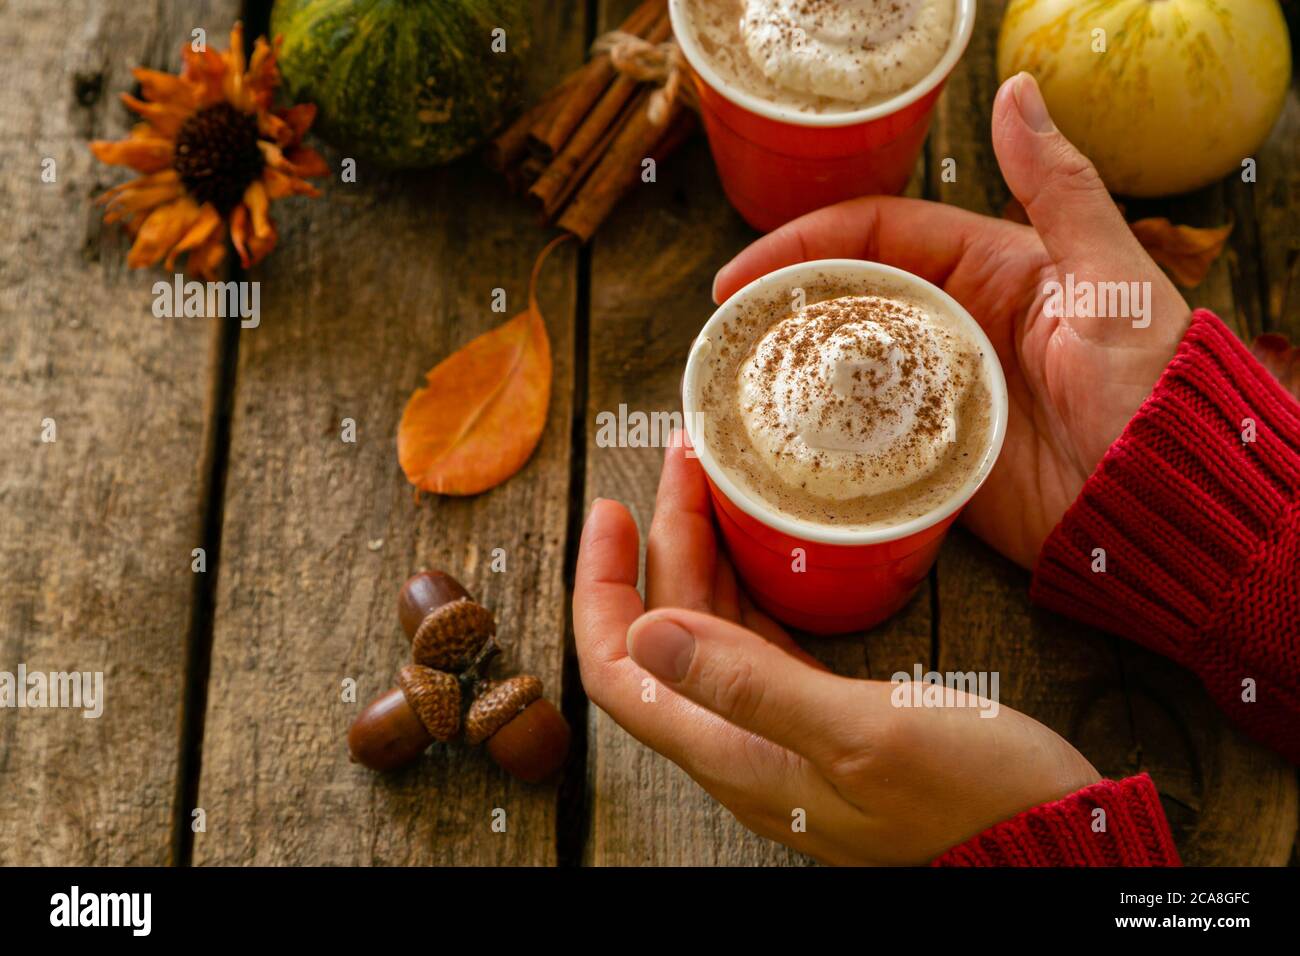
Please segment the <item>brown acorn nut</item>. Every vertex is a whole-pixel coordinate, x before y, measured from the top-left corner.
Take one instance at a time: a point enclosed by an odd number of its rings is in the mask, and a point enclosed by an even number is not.
[[[398,673],[398,685],[368,705],[352,724],[348,736],[349,758],[375,770],[395,769],[413,761],[434,741],[448,741],[458,733],[460,724],[460,686],[454,676],[421,665],[407,665]]]
[[[442,571],[422,571],[411,576],[403,585],[398,598],[398,612],[401,625],[408,638],[412,638],[423,620],[430,612],[453,601],[472,598],[466,589],[452,577]]]
[[[440,571],[426,571],[414,575],[404,584],[398,600],[399,619],[405,632],[412,642],[413,659],[419,664],[451,672],[463,671],[473,660],[479,652],[495,636],[495,621],[492,613],[472,600],[465,589],[453,578]]]
[[[484,681],[478,687],[476,697],[465,718],[466,741],[474,745],[486,740],[488,753],[501,767],[514,776],[529,783],[541,782],[557,771],[566,759],[571,736],[568,724],[556,708],[542,697],[542,682],[534,676],[523,675],[496,682]]]

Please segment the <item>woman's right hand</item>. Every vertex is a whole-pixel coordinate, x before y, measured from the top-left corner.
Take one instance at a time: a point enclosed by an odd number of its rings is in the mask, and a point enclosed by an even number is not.
[[[832,257],[872,259],[895,265],[943,287],[984,326],[1008,379],[1010,416],[1004,450],[988,481],[962,515],[967,524],[988,543],[1023,566],[1032,567],[1042,545],[1104,455],[1149,394],[1177,348],[1190,320],[1190,307],[1134,237],[1091,164],[1054,128],[1033,77],[1022,73],[1003,83],[994,104],[993,143],[1005,180],[1030,217],[1032,227],[986,217],[938,203],[896,198],[862,198],[820,210],[792,222],[750,245],[717,274],[713,297],[720,302],[753,279],[793,262]],[[1060,317],[1049,313],[1047,284],[1068,282],[1078,286],[1146,282],[1142,314],[1115,318]]]

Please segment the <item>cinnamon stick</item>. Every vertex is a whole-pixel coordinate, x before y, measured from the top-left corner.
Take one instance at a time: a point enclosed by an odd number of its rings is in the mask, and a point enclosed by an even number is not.
[[[545,122],[555,115],[567,95],[572,91],[577,71],[573,71],[544,95],[536,104],[524,111],[487,145],[484,155],[486,165],[498,172],[505,172],[523,158],[527,146],[529,130],[538,122]]]
[[[585,161],[595,152],[598,157],[602,150],[606,133],[620,117],[626,105],[642,84],[631,77],[620,75],[613,81],[550,164],[529,190],[529,194],[542,208],[544,216],[549,219],[573,190],[575,176],[580,178],[591,165]],[[671,22],[665,9],[643,37],[652,44],[661,43],[672,34]]]
[[[532,156],[526,156],[505,170],[505,179],[510,190],[515,193],[525,193],[537,179],[545,168],[545,163],[540,158]]]
[[[645,158],[653,158],[658,162],[679,145],[690,128],[694,118],[678,99],[674,99],[664,124],[658,125],[651,121],[645,107],[635,108],[601,159],[558,220],[558,226],[587,241],[618,202],[638,180],[642,173],[642,163]]]
[[[587,180],[591,172],[606,154],[614,140],[631,120],[635,113],[646,109],[651,89],[640,90],[604,132],[559,190],[541,203],[542,221],[546,224],[552,224],[557,214],[563,210],[579,187]],[[542,201],[531,187],[528,191],[529,198],[537,202]]]
[[[535,121],[528,134],[529,144],[545,156],[552,157],[562,149],[571,136],[614,80],[616,72],[608,53],[604,53],[591,60],[576,72],[574,87],[554,116]],[[644,0],[618,29],[641,37],[653,26],[666,8],[666,0]]]

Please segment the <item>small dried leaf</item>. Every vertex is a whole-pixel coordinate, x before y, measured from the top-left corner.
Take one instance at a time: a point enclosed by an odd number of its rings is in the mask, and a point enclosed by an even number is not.
[[[1155,261],[1167,270],[1176,283],[1184,287],[1193,288],[1203,281],[1214,262],[1219,256],[1233,228],[1232,223],[1219,227],[1202,228],[1185,225],[1174,225],[1165,217],[1136,220],[1130,224],[1132,231]]]
[[[1296,399],[1300,401],[1300,347],[1293,346],[1286,337],[1279,334],[1268,333],[1257,337],[1251,345],[1251,351],[1260,362]]]
[[[408,401],[398,431],[398,457],[407,479],[419,489],[446,495],[472,495],[490,489],[513,475],[527,462],[541,437],[547,415],[552,379],[550,344],[536,298],[536,284],[541,267],[550,251],[568,236],[558,237],[545,247],[536,260],[530,282],[528,309],[495,329],[476,338],[427,372],[425,387],[417,389]]]

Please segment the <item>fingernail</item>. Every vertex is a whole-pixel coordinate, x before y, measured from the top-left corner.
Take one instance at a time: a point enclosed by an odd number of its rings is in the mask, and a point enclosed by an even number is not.
[[[1053,131],[1055,128],[1037,83],[1033,76],[1025,71],[1016,76],[1014,91],[1018,110],[1025,123],[1032,129],[1040,133]]]
[[[711,289],[711,298],[715,305],[720,303],[718,296],[718,278],[720,273],[715,273]]]
[[[695,648],[695,639],[693,635],[673,621],[661,618],[649,618],[635,623],[628,636],[628,653],[635,662],[660,679],[670,683],[679,683],[684,679],[689,669]]]

